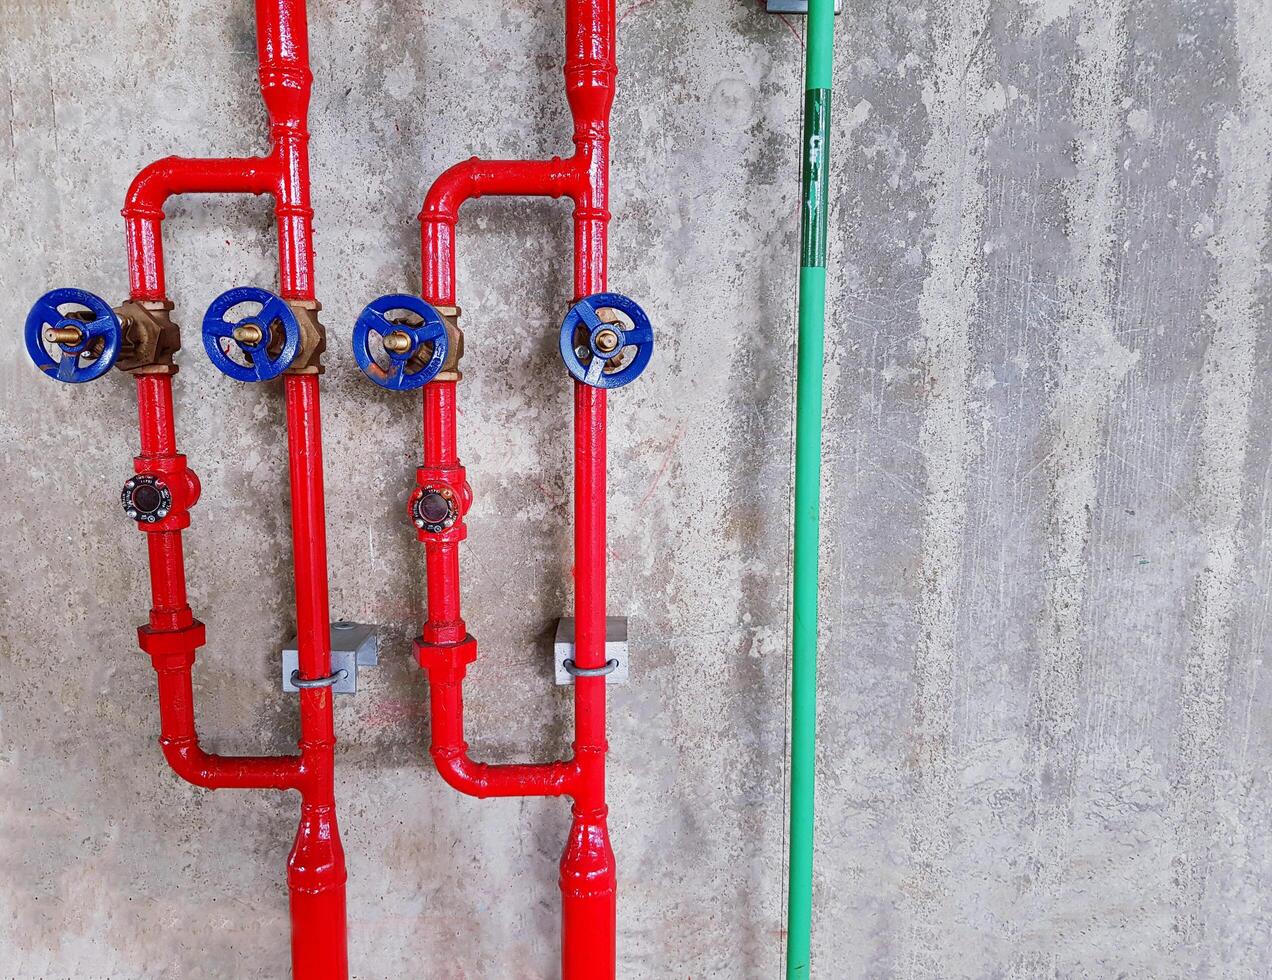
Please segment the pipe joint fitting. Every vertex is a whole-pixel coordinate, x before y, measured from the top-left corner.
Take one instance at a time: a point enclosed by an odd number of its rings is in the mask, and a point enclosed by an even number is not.
[[[326,350],[326,327],[320,322],[318,314],[322,307],[317,300],[289,299],[285,301],[294,314],[300,329],[300,342],[295,359],[283,373],[289,375],[324,374],[324,369],[321,363],[321,356]]]
[[[196,474],[188,466],[183,453],[165,457],[138,457],[134,459],[135,475],[126,481],[121,492],[121,506],[127,516],[136,522],[141,529],[148,532],[165,532],[178,531],[190,526],[189,511],[197,502],[201,494],[201,484]]]
[[[289,887],[294,891],[316,894],[343,886],[347,878],[343,849],[339,837],[334,806],[330,804],[313,804],[305,803],[292,850],[289,854],[287,876]]]
[[[463,379],[459,366],[464,353],[464,334],[459,325],[459,319],[463,310],[457,306],[434,306],[445,326],[448,341],[446,358],[440,371],[433,380],[458,382]]]
[[[431,674],[436,670],[447,676],[437,678],[441,680],[452,680],[457,682],[465,676],[467,666],[477,659],[477,641],[468,633],[459,642],[446,644],[430,642],[423,637],[417,639],[413,645],[415,654],[420,666]]]
[[[612,896],[616,890],[616,864],[609,836],[605,811],[603,806],[597,814],[585,814],[576,810],[567,842],[560,861],[559,885],[567,899],[592,899]]]
[[[143,300],[131,299],[114,308],[122,329],[121,353],[115,367],[136,375],[149,374],[174,375],[179,369],[173,357],[181,348],[180,327],[169,316],[174,304],[167,300]]]
[[[194,663],[196,649],[206,644],[206,628],[199,620],[192,620],[189,625],[177,629],[159,630],[147,624],[138,628],[138,643],[141,650],[149,655],[156,671],[188,668]]]

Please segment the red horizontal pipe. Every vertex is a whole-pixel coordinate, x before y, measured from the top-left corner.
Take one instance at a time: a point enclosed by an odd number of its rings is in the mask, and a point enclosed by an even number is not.
[[[278,161],[276,157],[254,158],[218,158],[206,159],[171,156],[154,162],[142,170],[134,179],[127,194],[123,213],[125,217],[162,217],[162,208],[169,196],[192,193],[272,193],[278,185]]]
[[[475,156],[450,167],[431,186],[420,215],[420,221],[437,220],[456,222],[459,208],[465,201],[487,195],[560,197],[580,195],[585,189],[584,175],[576,159],[564,160],[557,156],[545,161],[523,160],[483,160]]]
[[[419,216],[422,226],[422,250],[426,257],[424,295],[437,305],[453,305],[455,273],[455,230],[460,207],[468,200],[485,196],[538,196],[556,198],[567,196],[577,200],[586,192],[586,168],[578,157],[566,160],[556,157],[546,161],[497,160],[486,161],[474,157],[453,166],[442,174],[430,188]]]

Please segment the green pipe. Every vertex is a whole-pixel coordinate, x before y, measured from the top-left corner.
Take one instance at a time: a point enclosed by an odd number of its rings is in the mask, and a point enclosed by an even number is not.
[[[834,0],[810,0],[806,39],[807,52],[803,138],[801,245],[798,310],[793,589],[789,869],[787,929],[787,980],[807,980],[810,974],[811,916],[812,901],[819,574],[819,504],[821,481],[822,422],[830,112]]]

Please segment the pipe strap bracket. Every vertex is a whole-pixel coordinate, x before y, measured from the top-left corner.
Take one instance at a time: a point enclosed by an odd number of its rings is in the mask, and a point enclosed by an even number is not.
[[[619,659],[610,658],[603,667],[593,668],[579,668],[573,659],[566,659],[563,663],[564,670],[573,677],[582,677],[587,678],[604,677],[614,672],[618,667],[620,663]]]
[[[301,690],[326,688],[331,687],[344,680],[348,675],[348,671],[344,669],[338,670],[331,674],[321,678],[303,679],[298,669],[291,671],[290,683],[295,687]]]

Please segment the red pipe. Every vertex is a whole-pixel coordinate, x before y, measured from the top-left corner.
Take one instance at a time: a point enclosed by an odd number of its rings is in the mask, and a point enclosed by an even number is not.
[[[276,757],[225,757],[201,750],[195,728],[191,672],[197,648],[205,643],[205,632],[188,605],[181,532],[199,495],[198,481],[176,449],[170,374],[138,374],[137,379],[141,436],[137,471],[163,474],[175,497],[169,517],[147,526],[153,602],[149,624],[138,631],[141,648],[150,654],[158,676],[162,749],[171,767],[186,780],[203,787],[297,790],[301,793],[301,819],[288,863],[294,976],[308,980],[343,980],[347,975],[345,883],[347,877],[334,806],[334,726],[330,688],[305,689],[300,692],[300,754]],[[278,228],[280,293],[291,300],[314,300],[312,224],[309,190],[307,115],[311,88],[305,0],[256,0],[260,87],[270,117],[271,152],[264,158],[189,159],[171,156],[146,167],[132,183],[124,209],[132,299],[167,301],[161,227],[164,201],[174,194],[235,192],[273,195]],[[316,374],[285,375],[290,487],[300,674],[306,679],[330,675],[329,615],[319,395]]]
[[[476,641],[467,634],[460,611],[458,544],[467,534],[462,520],[472,496],[466,492],[456,526],[441,534],[419,533],[427,551],[428,619],[416,649],[430,679],[431,755],[445,781],[472,796],[569,795],[574,798],[573,823],[559,867],[563,904],[562,974],[565,980],[613,980],[616,966],[615,861],[608,834],[605,797],[606,685],[604,678],[576,677],[574,755],[570,761],[532,765],[490,766],[471,761],[464,741],[462,683],[468,665],[476,656]],[[614,0],[567,0],[565,87],[574,123],[575,154],[570,158],[544,161],[483,161],[473,158],[446,171],[431,188],[421,212],[424,298],[437,306],[455,305],[455,229],[463,202],[484,195],[570,197],[574,203],[575,299],[606,289],[608,201],[609,123],[616,73]],[[575,573],[576,663],[583,669],[605,665],[606,552],[605,519],[606,469],[606,392],[575,382]],[[424,464],[420,477],[468,489],[455,446],[456,405],[455,382],[447,380],[427,384],[424,397]]]

